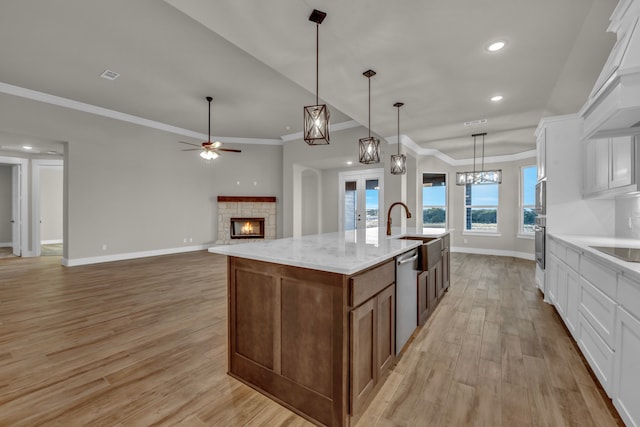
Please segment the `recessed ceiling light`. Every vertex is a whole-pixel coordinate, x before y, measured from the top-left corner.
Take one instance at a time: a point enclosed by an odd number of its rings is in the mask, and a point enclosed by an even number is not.
[[[492,52],[493,52],[501,50],[505,46],[505,42],[503,41],[498,41],[491,44],[486,49]]]
[[[24,145],[21,147],[26,150],[32,150],[33,148],[32,146]]]
[[[501,95],[497,95],[490,98],[490,100],[494,102],[497,102],[502,100],[503,98],[503,96]]]
[[[120,74],[111,70],[106,69],[100,76],[101,77],[110,80],[114,80],[120,76]]]
[[[346,163],[347,165],[351,165],[354,163],[351,161],[347,161]]]

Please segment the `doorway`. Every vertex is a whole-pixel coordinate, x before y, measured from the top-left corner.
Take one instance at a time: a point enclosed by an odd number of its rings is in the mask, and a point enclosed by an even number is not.
[[[384,197],[383,193],[384,185],[384,169],[373,169],[367,170],[344,172],[339,173],[339,229],[342,231],[371,228],[377,228],[385,222],[384,213],[382,209]]]
[[[27,170],[28,163],[27,159],[7,157],[0,156],[0,193],[3,209],[0,209],[0,252],[3,257],[23,256],[28,255],[27,250],[27,205],[27,183],[23,173]]]
[[[34,256],[45,256],[50,255],[63,256],[63,211],[64,161],[59,159],[37,159],[32,161],[32,212],[33,248]]]

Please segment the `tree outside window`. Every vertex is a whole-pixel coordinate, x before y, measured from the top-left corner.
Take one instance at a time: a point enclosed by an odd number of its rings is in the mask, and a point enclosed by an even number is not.
[[[520,234],[534,234],[534,227],[536,215],[535,208],[535,190],[537,175],[537,170],[536,166],[529,166],[521,168],[521,183],[522,187],[520,192],[521,194],[520,207]]]
[[[446,174],[427,173],[423,173],[423,187],[422,191],[423,211],[423,227],[428,228],[446,228],[447,220],[447,197]]]
[[[497,222],[499,202],[499,184],[467,184],[465,187],[465,231],[482,232],[498,232],[498,226]]]

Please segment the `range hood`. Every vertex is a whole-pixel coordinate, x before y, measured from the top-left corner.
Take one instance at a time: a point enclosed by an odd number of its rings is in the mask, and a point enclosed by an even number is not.
[[[640,133],[640,0],[620,0],[610,19],[611,22],[607,31],[617,33],[617,40],[594,87],[587,101],[580,114],[584,119],[584,138],[586,139],[617,135]]]

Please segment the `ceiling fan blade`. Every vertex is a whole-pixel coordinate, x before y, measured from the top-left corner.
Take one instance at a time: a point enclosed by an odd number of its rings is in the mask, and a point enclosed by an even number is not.
[[[215,151],[222,151],[231,152],[235,152],[239,153],[242,151],[237,149],[231,149],[219,148]]]
[[[202,146],[199,144],[189,143],[191,142],[178,141],[178,143],[180,143],[190,145],[197,147],[198,147]]]
[[[184,149],[179,151],[202,151],[202,149],[200,148],[195,148],[193,149]]]

